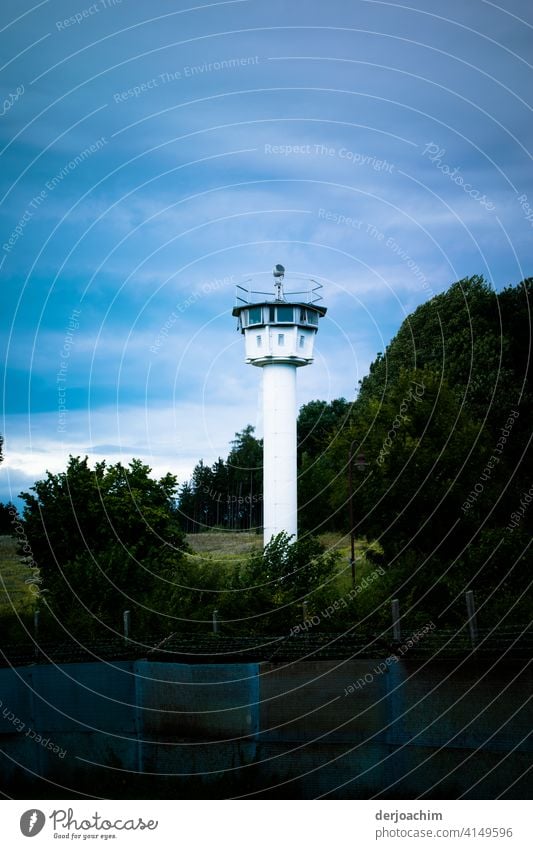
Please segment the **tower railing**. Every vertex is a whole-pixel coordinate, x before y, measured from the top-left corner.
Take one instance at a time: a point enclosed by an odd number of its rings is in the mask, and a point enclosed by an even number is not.
[[[275,294],[271,291],[255,290],[242,284],[236,284],[236,299],[237,305],[247,305],[252,304],[257,301],[257,296],[267,296],[268,301],[276,302]],[[284,300],[289,296],[305,296],[305,303],[312,304],[316,304],[323,300],[321,292],[324,285],[311,278],[308,283],[313,284],[308,288],[301,290],[284,291]],[[251,281],[244,281],[250,284]]]

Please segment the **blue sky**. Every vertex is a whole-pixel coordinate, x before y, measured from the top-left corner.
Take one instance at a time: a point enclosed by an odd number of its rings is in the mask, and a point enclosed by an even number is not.
[[[183,483],[200,456],[210,463],[226,453],[233,434],[251,422],[260,433],[260,371],[243,364],[243,344],[231,316],[235,284],[252,277],[258,288],[271,288],[271,266],[284,263],[288,282],[304,286],[310,277],[323,282],[327,316],[321,323],[313,366],[299,371],[299,402],[354,396],[357,384],[409,312],[459,278],[481,273],[498,289],[532,275],[533,186],[531,165],[532,9],[528,0],[415,3],[340,0],[324,3],[240,0],[191,6],[178,0],[98,0],[92,4],[83,0],[3,0],[0,26],[2,57],[0,248],[4,461],[0,470],[0,500],[12,499],[46,471],[64,470],[69,452],[112,461],[141,457],[158,473],[174,471]]]

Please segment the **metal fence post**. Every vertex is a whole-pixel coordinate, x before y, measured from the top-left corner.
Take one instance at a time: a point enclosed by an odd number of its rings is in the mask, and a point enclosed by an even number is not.
[[[35,641],[34,652],[35,656],[37,657],[39,653],[39,641],[40,619],[40,610],[36,609],[34,612],[33,622],[34,626],[34,643]]]
[[[476,610],[475,605],[474,594],[472,590],[470,590],[465,593],[465,597],[467,610],[469,630],[472,647],[475,648],[478,642],[478,632]]]
[[[218,635],[219,631],[219,628],[218,609],[214,609],[213,611],[212,618],[213,633]]]
[[[129,610],[125,610],[123,613],[123,624],[124,640],[126,643],[129,639],[130,632],[131,614]]]
[[[393,640],[396,642],[401,642],[400,612],[398,599],[391,600],[392,622]]]

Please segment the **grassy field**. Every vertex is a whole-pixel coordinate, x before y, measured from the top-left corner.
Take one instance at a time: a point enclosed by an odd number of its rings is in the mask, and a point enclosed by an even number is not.
[[[187,541],[192,551],[192,557],[219,563],[222,568],[230,571],[245,559],[251,552],[262,550],[262,534],[243,532],[233,532],[213,531],[200,534],[187,535]],[[17,546],[15,538],[8,536],[0,536],[0,616],[12,613],[14,609],[21,613],[31,614],[35,605],[34,596],[25,581],[30,575],[30,571],[17,552]],[[327,533],[318,537],[327,550],[337,549],[341,555],[339,566],[339,583],[349,585],[349,537],[334,533]],[[364,552],[368,546],[359,539],[356,543],[356,554],[358,562],[358,574],[365,574],[369,566],[365,561]]]
[[[239,559],[254,551],[261,550],[263,542],[262,533],[211,531],[204,533],[187,535],[187,542],[195,554],[204,554],[222,558],[234,558]],[[342,536],[337,533],[326,533],[319,536],[319,540],[327,550],[338,550],[344,555],[349,556],[350,549],[349,536]],[[361,549],[361,544],[358,540],[356,544],[357,549]]]
[[[263,540],[262,533],[210,531],[205,533],[187,535],[187,542],[192,550],[192,557],[216,563],[225,571],[230,572],[246,559],[249,554],[262,549]],[[336,581],[340,596],[349,591],[352,585],[350,561],[350,536],[328,531],[318,537],[327,551],[336,550],[340,553],[338,568],[339,572]],[[365,558],[365,553],[369,548],[380,549],[375,543],[368,544],[365,540],[356,540],[356,567],[359,578],[363,577],[374,568]]]
[[[30,612],[34,606],[34,596],[31,592],[31,587],[25,583],[25,579],[31,576],[30,570],[17,553],[17,544],[15,538],[10,536],[0,536],[0,615],[12,612],[13,608],[21,612]]]
[[[205,554],[217,559],[235,559],[242,560],[244,556],[261,549],[262,545],[262,534],[243,532],[238,533],[219,531],[211,531],[204,533],[186,535],[187,542],[195,554],[201,555]]]

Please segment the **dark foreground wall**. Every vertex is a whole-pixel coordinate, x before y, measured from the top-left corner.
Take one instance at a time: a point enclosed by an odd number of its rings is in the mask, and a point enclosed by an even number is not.
[[[379,798],[530,798],[532,788],[528,775],[533,753],[532,670],[523,660],[501,662],[467,659],[462,661],[380,660],[305,662],[284,665],[258,664],[191,665],[142,661],[26,667],[0,670],[0,736],[2,791],[11,796],[70,797],[76,794],[118,798],[227,797],[245,795],[285,798]]]

